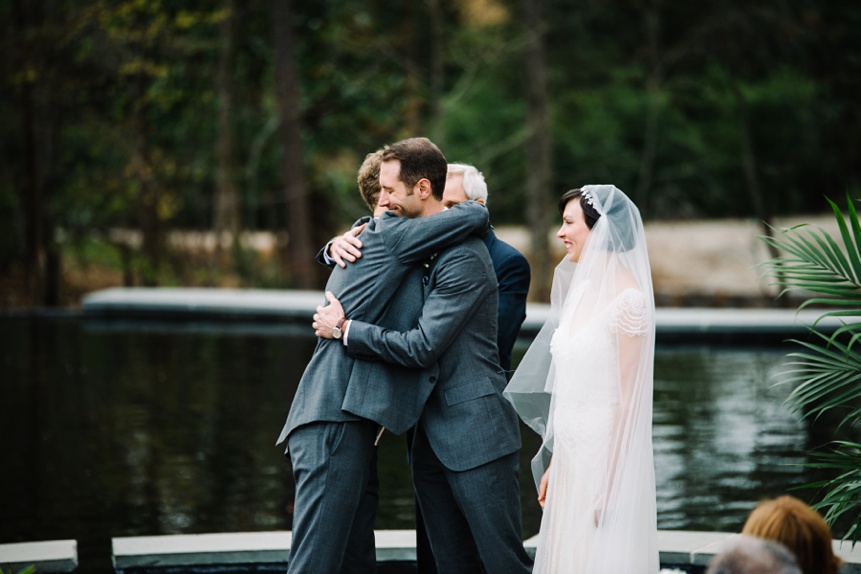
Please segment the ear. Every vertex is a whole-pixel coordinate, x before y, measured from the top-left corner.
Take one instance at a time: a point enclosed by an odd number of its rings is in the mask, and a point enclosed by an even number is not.
[[[432,187],[430,181],[426,178],[421,178],[416,184],[414,190],[419,193],[419,197],[423,200],[429,198],[432,194]]]

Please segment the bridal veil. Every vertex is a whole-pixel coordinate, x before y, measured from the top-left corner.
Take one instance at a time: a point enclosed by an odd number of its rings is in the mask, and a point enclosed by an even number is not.
[[[638,209],[622,191],[611,185],[596,185],[580,188],[585,201],[600,215],[591,230],[576,265],[566,258],[556,267],[552,284],[550,316],[521,361],[504,395],[511,401],[525,423],[542,436],[542,445],[532,464],[536,487],[554,452],[554,413],[573,412],[554,408],[559,385],[577,385],[585,394],[607,393],[603,387],[610,387],[614,408],[612,428],[600,441],[607,446],[606,461],[581,470],[596,474],[600,485],[601,512],[595,514],[596,537],[589,551],[588,572],[601,573],[658,571],[655,485],[651,429],[655,330],[653,289],[642,221]],[[600,346],[578,354],[575,362],[559,361],[560,346],[584,343]],[[636,570],[626,569],[627,551],[636,555]],[[570,508],[564,512],[592,512],[584,508]],[[593,333],[608,333],[605,339],[591,337]],[[577,378],[589,376],[588,382]]]

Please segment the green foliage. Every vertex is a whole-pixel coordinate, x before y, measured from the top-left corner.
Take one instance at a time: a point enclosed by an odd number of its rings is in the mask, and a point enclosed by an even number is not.
[[[0,568],[0,574],[33,574],[36,572],[36,567],[31,565],[21,570],[18,570],[17,573],[12,570],[11,568],[7,571]]]
[[[765,268],[786,291],[803,290],[816,294],[803,302],[799,309],[818,304],[832,310],[824,311],[817,322],[828,317],[842,321],[843,325],[827,336],[816,330],[816,324],[811,328],[820,344],[795,340],[805,351],[790,354],[794,359],[785,375],[785,382],[795,387],[785,402],[793,412],[802,412],[804,417],[818,417],[832,410],[844,415],[837,427],[861,425],[861,352],[857,344],[861,334],[861,261],[861,225],[852,199],[847,194],[848,224],[837,204],[829,200],[839,227],[842,245],[819,227],[804,225],[785,230],[774,230],[774,237],[762,239],[786,254],[766,263]],[[830,452],[814,452],[811,466],[835,472],[834,478],[810,485],[821,488],[825,494],[816,507],[826,510],[825,517],[830,524],[844,516],[853,520],[846,534],[854,543],[861,539],[861,445],[847,441],[834,441]]]
[[[632,2],[625,0],[584,3],[545,1],[546,52],[554,194],[584,183],[612,182],[629,193],[647,217],[752,217],[756,213],[743,166],[739,92],[746,103],[752,149],[765,216],[820,210],[815,191],[861,185],[861,115],[857,101],[861,56],[861,4],[824,2],[726,0],[709,4]],[[152,235],[178,229],[212,229],[218,162],[220,91],[217,80],[224,44],[219,30],[233,5],[234,41],[227,67],[236,184],[242,229],[280,230],[284,228],[283,174],[275,96],[275,61],[271,3],[115,0],[48,0],[42,3],[0,2],[0,257],[0,270],[23,265],[32,226],[64,230],[71,244],[116,228],[147,228]],[[437,139],[449,160],[476,164],[487,176],[495,224],[526,224],[527,118],[522,0],[491,0],[385,3],[362,0],[297,0],[293,5],[304,174],[319,241],[365,213],[355,189],[355,172],[366,153],[400,138],[425,134]],[[26,198],[39,196],[39,225],[28,219]],[[433,33],[431,6],[439,6],[438,39]],[[150,253],[134,255],[157,260],[158,240]]]

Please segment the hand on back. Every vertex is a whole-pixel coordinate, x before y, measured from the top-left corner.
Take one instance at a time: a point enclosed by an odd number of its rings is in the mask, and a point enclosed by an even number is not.
[[[363,231],[367,224],[363,224],[353,228],[337,238],[333,239],[329,247],[329,258],[342,268],[346,267],[347,262],[354,262],[361,257],[362,242],[357,236]]]

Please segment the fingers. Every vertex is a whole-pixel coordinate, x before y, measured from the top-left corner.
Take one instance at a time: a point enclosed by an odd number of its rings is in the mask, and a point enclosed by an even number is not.
[[[342,267],[345,267],[347,262],[355,262],[361,255],[362,242],[357,236],[365,227],[366,223],[347,232],[333,241],[330,248],[330,258]]]
[[[332,329],[336,324],[344,315],[343,309],[339,301],[331,291],[326,291],[325,296],[328,302],[328,305],[321,305],[316,308],[316,313],[313,315],[311,327],[315,329],[315,335],[327,338],[333,338]]]
[[[543,475],[541,479],[539,484],[538,501],[541,508],[544,508],[546,500],[546,496],[548,487],[549,479],[548,470]]]

